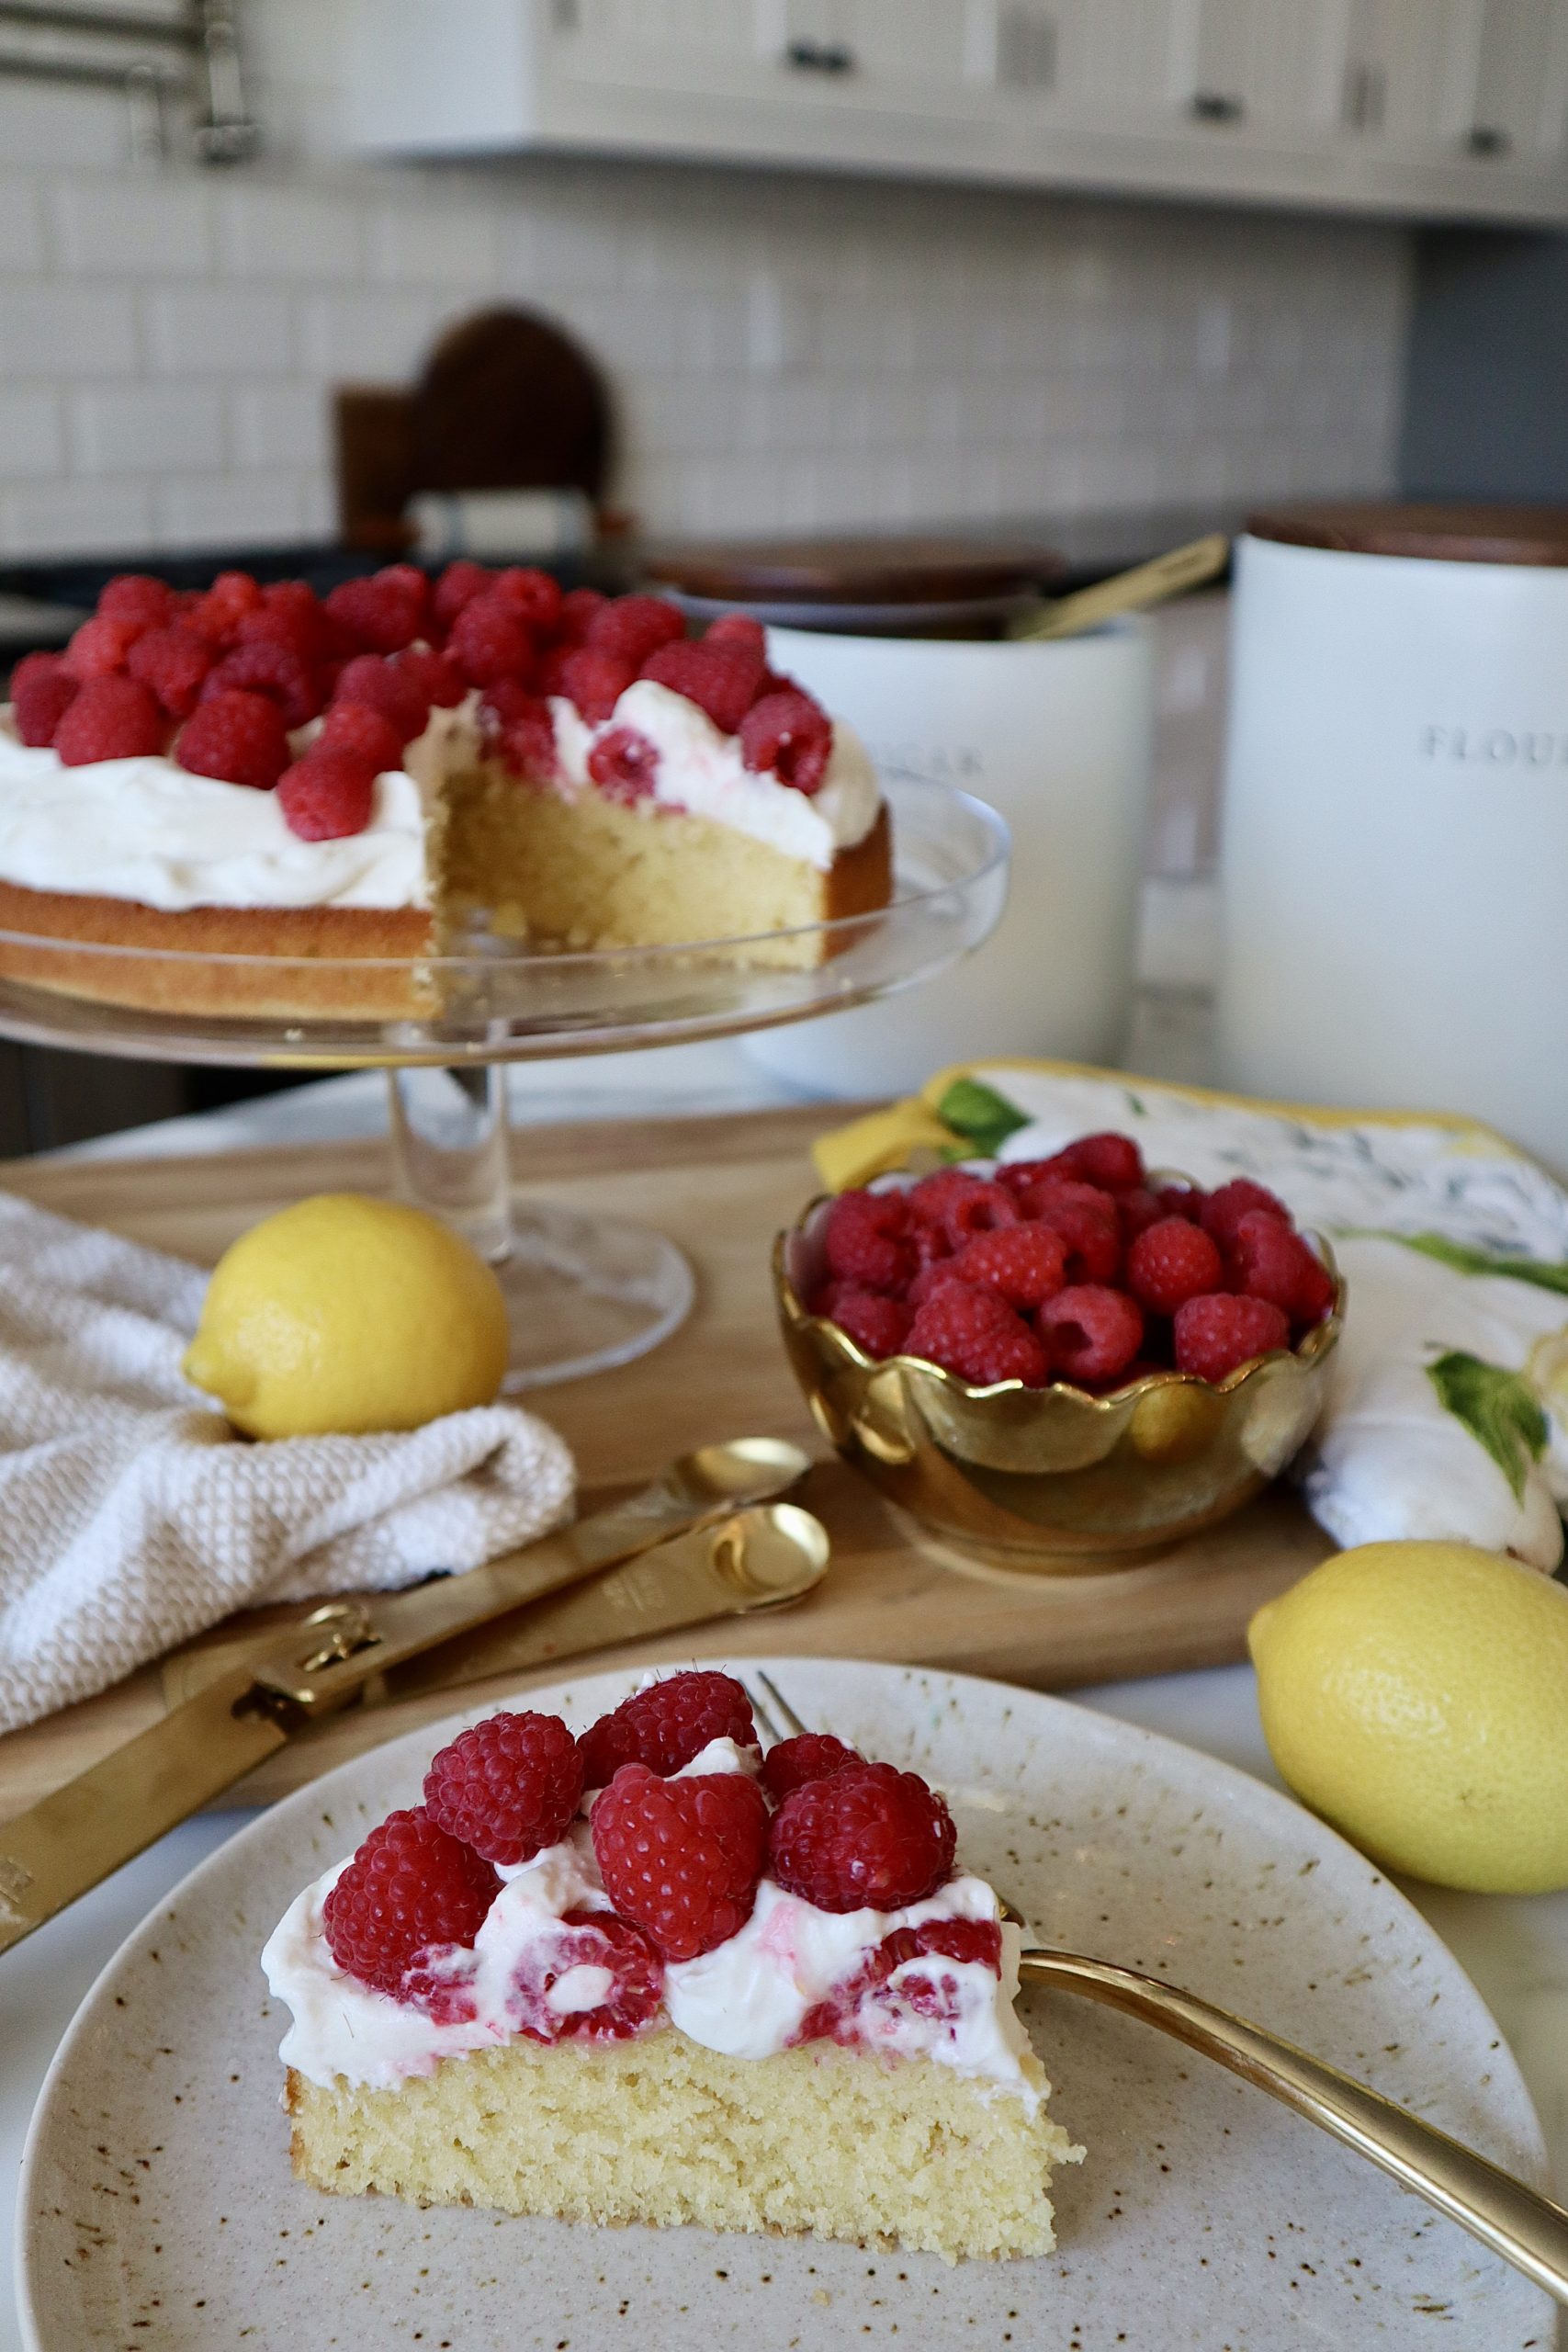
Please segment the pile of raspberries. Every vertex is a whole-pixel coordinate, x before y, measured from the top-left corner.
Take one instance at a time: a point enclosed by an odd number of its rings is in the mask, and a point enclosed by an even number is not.
[[[694,702],[725,734],[739,734],[744,765],[809,795],[820,788],[831,752],[832,727],[822,708],[790,680],[769,671],[761,625],[739,613],[716,620],[700,642],[686,642],[681,616],[661,598],[563,590],[548,574],[523,567],[495,571],[458,560],[434,579],[405,563],[333,587],[323,600],[303,581],[261,584],[243,571],[223,572],[207,592],[180,592],[148,575],[116,577],[62,654],[34,653],[18,664],[12,684],[14,725],[25,744],[52,747],[66,766],[164,752],[189,772],[277,794],[288,827],[306,841],[350,836],[369,823],[376,775],[401,766],[404,746],[423,731],[433,708],[454,707],[478,689],[480,722],[491,747],[516,775],[547,783],[557,764],[549,696],[564,696],[591,726],[603,726],[628,684],[649,678]],[[612,797],[631,801],[651,793],[656,755],[647,738],[624,726],[603,734],[590,753],[590,773]]]
[[[585,1790],[593,1791],[589,1834],[611,1910],[570,1912],[566,1924],[596,1939],[592,1957],[610,1973],[614,1988],[602,2007],[560,2018],[559,2032],[621,2039],[645,2026],[661,2001],[663,1963],[692,1959],[734,1936],[750,1917],[762,1876],[825,1911],[895,1910],[922,1900],[952,1875],[955,1830],[944,1801],[918,1776],[866,1758],[829,1735],[809,1735],[779,1743],[761,1759],[749,1698],[738,1680],[716,1671],[688,1671],[644,1688],[576,1738],[560,1718],[532,1713],[498,1714],[465,1731],[432,1761],[420,1806],[393,1813],[367,1836],[326,1897],[322,1925],[333,1960],[348,1975],[450,2023],[474,2016],[459,1973],[442,1962],[472,1943],[501,1886],[497,1866],[516,1866],[569,1835]],[[885,1973],[919,1949],[999,1967],[1000,1941],[995,1925],[957,1920],[894,1932],[905,1939]],[[713,1740],[732,1739],[757,1770],[673,1777]],[[800,2039],[834,2030],[834,2021],[812,2014]],[[565,1966],[587,1956],[575,1937]]]
[[[1150,1185],[1136,1142],[1109,1131],[1082,1137],[1049,1158],[999,1164],[990,1177],[962,1168],[944,1169],[905,1188],[846,1191],[835,1200],[825,1225],[826,1276],[806,1303],[810,1313],[833,1321],[869,1356],[916,1355],[979,1385],[1014,1379],[1034,1387],[1057,1380],[1099,1394],[1172,1367],[1215,1383],[1250,1361],[1289,1346],[1332,1310],[1335,1283],[1275,1193],[1242,1177],[1210,1192],[1178,1184]]]

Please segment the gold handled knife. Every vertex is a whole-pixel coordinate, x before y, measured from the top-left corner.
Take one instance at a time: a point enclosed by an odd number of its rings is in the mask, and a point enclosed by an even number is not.
[[[477,1570],[385,1597],[329,1601],[291,1628],[271,1636],[265,1651],[234,1663],[157,1724],[0,1827],[0,1951],[6,1950],[271,1754],[308,1724],[343,1707],[367,1683],[436,1645],[680,1536],[736,1519],[737,1509],[781,1493],[810,1466],[803,1451],[779,1439],[743,1439],[683,1456],[638,1494]]]

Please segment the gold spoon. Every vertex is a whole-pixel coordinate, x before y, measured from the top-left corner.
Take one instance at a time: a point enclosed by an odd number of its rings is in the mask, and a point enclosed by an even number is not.
[[[1043,605],[1038,611],[1023,616],[1010,628],[1007,635],[1015,641],[1053,640],[1082,633],[1124,614],[1145,610],[1218,576],[1229,560],[1230,542],[1224,534],[1211,534],[1080,591]]]

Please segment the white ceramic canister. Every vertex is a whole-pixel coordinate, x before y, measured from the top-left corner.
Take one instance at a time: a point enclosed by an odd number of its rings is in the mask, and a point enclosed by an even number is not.
[[[1337,507],[1257,517],[1238,547],[1222,863],[1224,952],[1218,1009],[1221,1074],[1227,1086],[1285,1100],[1457,1111],[1489,1122],[1568,1172],[1568,515],[1545,510]]]
[[[748,1037],[748,1056],[777,1076],[807,1091],[848,1097],[911,1091],[945,1062],[980,1055],[1027,1054],[1106,1063],[1121,1050],[1129,1023],[1153,718],[1153,646],[1144,625],[1129,622],[1055,643],[846,635],[770,627],[770,659],[861,732],[884,776],[946,780],[987,801],[1008,820],[1013,842],[1008,906],[994,935],[962,967],[879,1004]]]

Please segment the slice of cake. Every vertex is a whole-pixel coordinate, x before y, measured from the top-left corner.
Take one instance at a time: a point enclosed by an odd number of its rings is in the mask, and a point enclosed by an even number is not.
[[[818,925],[885,906],[892,891],[887,812],[864,748],[790,681],[770,673],[761,626],[736,614],[688,644],[679,614],[659,598],[562,592],[547,574],[454,563],[435,583],[404,565],[316,596],[307,584],[227,574],[199,595],[133,574],[113,581],[62,654],[31,655],[18,666],[0,728],[0,971],[85,997],[172,1012],[394,1018],[441,1011],[440,992],[417,961],[461,945],[476,923],[543,947],[607,948],[724,941],[727,960],[809,966],[833,951]]]
[[[293,2015],[282,2046],[295,2174],[319,2189],[592,2221],[795,2233],[964,2256],[1032,2255],[1052,2249],[1051,2169],[1082,2155],[1045,2111],[1050,2087],[1015,2013],[1019,1939],[988,1884],[954,1864],[954,1827],[943,1800],[922,1781],[816,1735],[760,1750],[745,1690],[727,1675],[694,1671],[649,1685],[576,1739],[557,1717],[499,1714],[464,1733],[432,1763],[420,1807],[394,1814],[292,1905],[262,1954],[271,1989]]]

